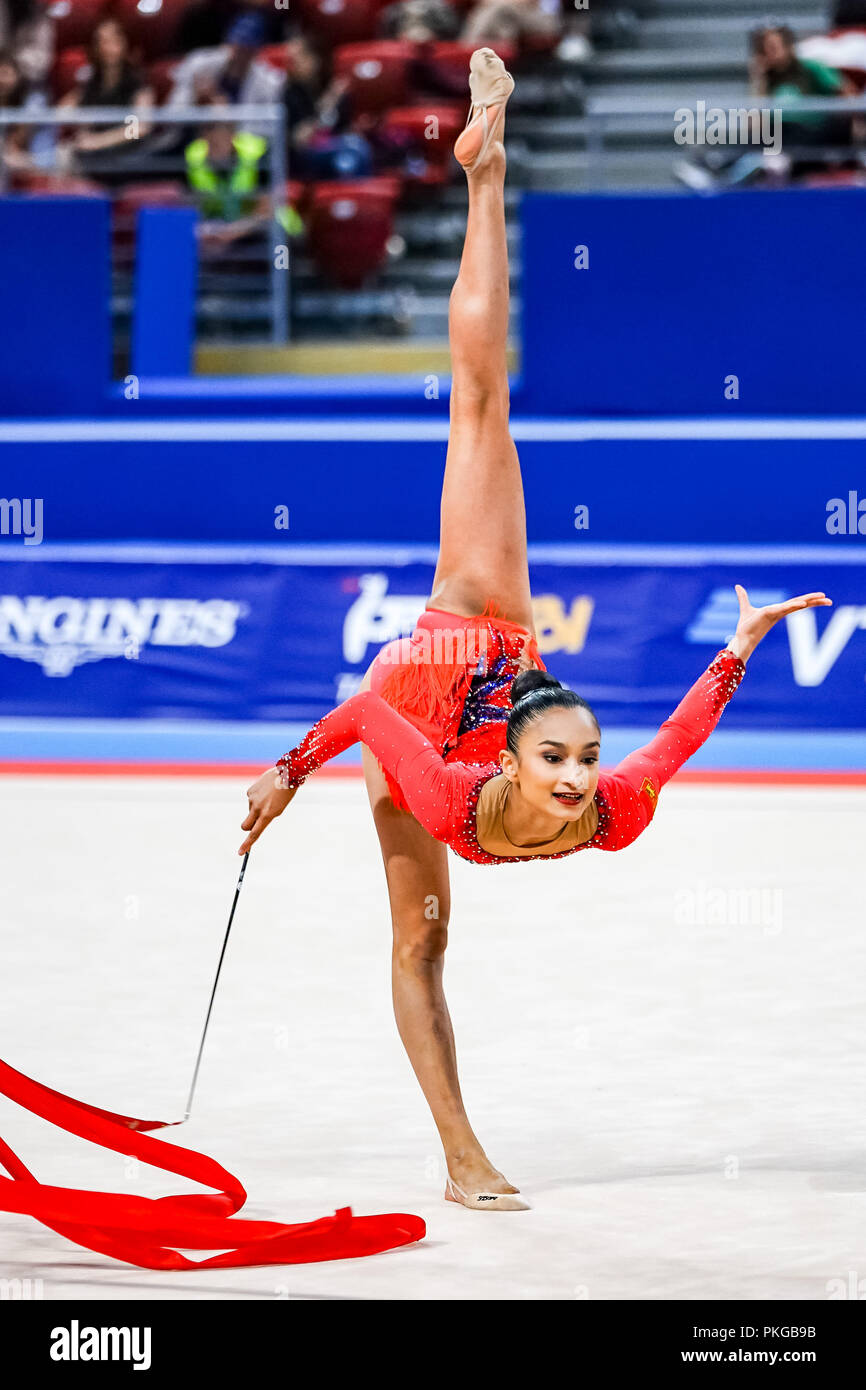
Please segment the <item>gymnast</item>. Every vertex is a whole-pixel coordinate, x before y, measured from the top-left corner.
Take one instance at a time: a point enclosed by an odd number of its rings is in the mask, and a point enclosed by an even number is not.
[[[662,787],[709,736],[744,674],[746,661],[769,630],[791,612],[832,602],[820,591],[756,609],[738,584],[739,621],[729,645],[718,652],[650,743],[631,754],[610,773],[599,772],[602,730],[587,701],[546,672],[535,637],[528,571],[524,499],[517,451],[510,435],[506,350],[509,286],[504,207],[504,115],[514,82],[495,53],[483,47],[470,60],[470,116],[454,150],[468,177],[468,222],[459,273],[450,298],[449,331],[452,365],[449,436],[441,504],[440,549],[429,602],[413,634],[385,645],[368,669],[358,693],[327,715],[250,787],[241,853],[246,853],[271,821],[284,811],[310,773],[355,742],[361,742],[365,780],[384,860],[393,924],[393,998],[398,1029],[439,1131],[447,1167],[446,1198],[475,1210],[521,1210],[531,1205],[489,1160],[469,1122],[461,1097],[454,1040],[442,982],[450,902],[447,848],[475,863],[500,864],[566,856],[590,848],[617,852],[632,844],[653,819]]]

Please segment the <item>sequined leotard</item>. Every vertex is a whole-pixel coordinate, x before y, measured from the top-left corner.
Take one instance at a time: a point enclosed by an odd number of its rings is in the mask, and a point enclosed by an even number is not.
[[[515,677],[525,668],[545,669],[535,637],[525,628],[494,613],[492,600],[483,614],[468,618],[434,607],[422,612],[411,638],[396,639],[381,649],[370,670],[370,687],[428,738],[447,761],[482,766],[497,760],[511,708],[511,690]],[[402,789],[387,769],[383,768],[391,799],[397,807],[409,811]]]
[[[359,740],[370,748],[391,778],[399,785],[409,809],[422,826],[464,859],[480,863],[525,862],[521,859],[490,854],[479,845],[476,832],[476,807],[483,783],[500,772],[499,762],[488,762],[481,766],[447,761],[425,735],[371,690],[353,696],[314,725],[299,745],[276,762],[284,786],[296,787],[321,765]],[[591,847],[612,851],[624,848],[635,840],[652,820],[660,789],[709,736],[744,674],[744,663],[728,649],[722,649],[649,743],[628,756],[611,772],[600,774],[596,795],[598,827],[591,839],[570,849],[536,858],[558,858]],[[502,743],[505,747],[505,722],[500,720]]]

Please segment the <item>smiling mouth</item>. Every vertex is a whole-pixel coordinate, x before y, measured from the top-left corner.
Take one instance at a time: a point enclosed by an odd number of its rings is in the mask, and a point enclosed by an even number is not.
[[[563,805],[574,806],[580,805],[583,799],[583,794],[561,794],[553,793],[554,797]]]

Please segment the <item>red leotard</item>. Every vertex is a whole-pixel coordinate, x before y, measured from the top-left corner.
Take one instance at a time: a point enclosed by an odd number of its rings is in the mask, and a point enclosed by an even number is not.
[[[448,762],[485,766],[496,759],[504,742],[504,733],[511,708],[511,689],[518,672],[528,666],[545,670],[536,641],[527,629],[496,614],[492,599],[482,614],[467,618],[441,609],[426,609],[420,616],[411,638],[396,639],[381,649],[370,671],[370,688],[425,735]],[[391,799],[400,809],[410,810],[401,788],[385,767],[383,768]]]
[[[482,785],[501,770],[497,761],[478,766],[446,761],[427,737],[379,696],[368,690],[353,696],[313,726],[300,744],[277,762],[285,786],[297,786],[324,763],[358,741],[365,744],[399,786],[409,809],[422,826],[464,859],[481,863],[524,862],[523,858],[496,856],[480,848],[475,831],[476,807]],[[615,851],[630,845],[651,821],[660,789],[709,736],[744,674],[744,663],[727,649],[721,650],[649,744],[627,756],[611,773],[601,773],[595,798],[599,816],[597,831],[588,842],[563,851],[532,857],[553,859],[591,847]],[[505,747],[505,723],[501,724],[502,743]]]

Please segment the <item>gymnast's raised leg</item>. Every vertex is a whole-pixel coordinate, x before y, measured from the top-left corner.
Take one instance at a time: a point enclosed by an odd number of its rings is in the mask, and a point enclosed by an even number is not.
[[[534,632],[528,575],[524,503],[518,455],[508,427],[509,397],[506,361],[509,285],[504,206],[505,153],[501,140],[504,111],[487,108],[490,125],[500,114],[495,136],[478,167],[468,171],[469,216],[460,270],[450,298],[449,329],[452,365],[449,438],[441,506],[440,553],[428,606],[465,616],[480,614],[492,598],[500,615]],[[439,1131],[450,1176],[466,1191],[516,1192],[487,1156],[466,1115],[460,1091],[454,1036],[442,985],[450,908],[447,848],[391,801],[383,772],[366,747],[362,751],[367,788],[385,864],[393,927],[392,983],[397,1026]],[[370,688],[369,671],[361,688]]]

